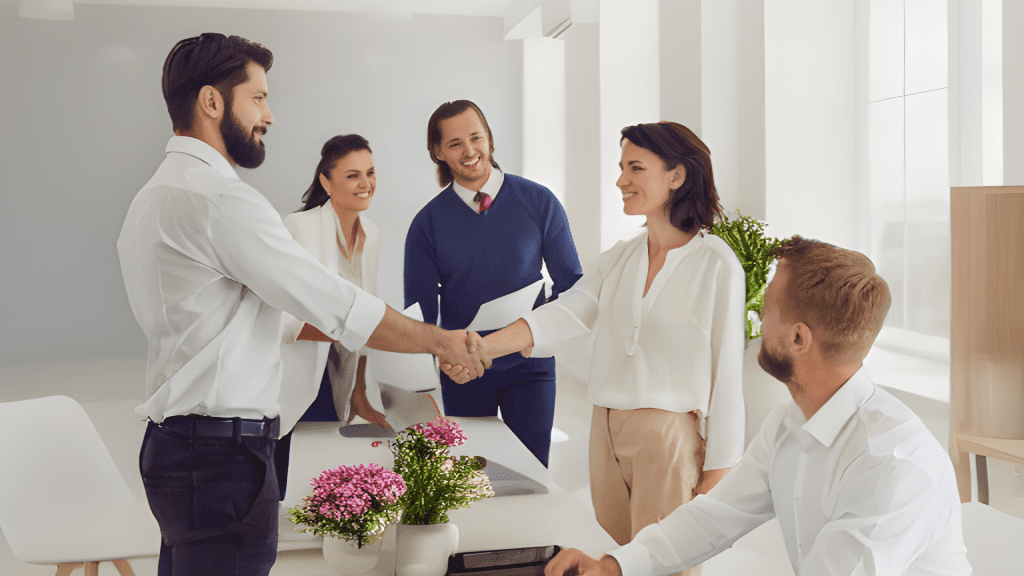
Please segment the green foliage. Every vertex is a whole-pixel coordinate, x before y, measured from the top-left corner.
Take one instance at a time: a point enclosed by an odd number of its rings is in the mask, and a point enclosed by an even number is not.
[[[444,523],[448,521],[447,510],[467,507],[473,502],[494,494],[487,477],[482,471],[482,464],[477,458],[466,456],[451,456],[447,445],[427,438],[422,431],[413,427],[400,432],[391,447],[395,457],[394,470],[404,478],[407,490],[401,499],[402,511],[402,523],[415,525]]]
[[[727,219],[712,226],[712,233],[722,238],[733,250],[741,262],[746,278],[747,340],[760,335],[760,326],[752,321],[750,312],[755,312],[759,318],[763,303],[769,269],[774,257],[771,251],[783,241],[778,239],[766,236],[764,232],[764,223],[750,217],[743,216],[737,212],[738,218],[733,220]]]

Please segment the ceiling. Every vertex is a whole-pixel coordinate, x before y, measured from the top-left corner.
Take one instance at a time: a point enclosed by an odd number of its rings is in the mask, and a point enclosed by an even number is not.
[[[525,5],[529,4],[532,8],[539,4],[538,0],[531,2],[523,0],[73,0],[74,4],[131,5],[265,9],[331,11],[375,13],[396,15],[429,14],[512,17],[521,13]]]

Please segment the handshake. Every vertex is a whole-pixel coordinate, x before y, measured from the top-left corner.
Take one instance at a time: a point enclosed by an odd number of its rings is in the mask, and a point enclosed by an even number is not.
[[[482,375],[484,370],[490,367],[492,359],[519,351],[524,357],[530,357],[534,344],[532,333],[526,321],[520,318],[514,323],[483,338],[474,332],[453,331],[446,333],[457,341],[452,344],[455,353],[449,355],[435,354],[439,360],[441,370],[455,383],[463,384]],[[457,340],[464,336],[464,341]]]
[[[454,330],[445,332],[444,341],[436,354],[442,371],[458,384],[462,384],[483,375],[484,371],[491,366],[493,357],[489,353],[489,346],[478,333]]]

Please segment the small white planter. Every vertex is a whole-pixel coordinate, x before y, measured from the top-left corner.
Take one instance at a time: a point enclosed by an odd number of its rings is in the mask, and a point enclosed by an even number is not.
[[[420,525],[408,525],[399,523],[397,527],[397,549],[396,576],[444,576],[448,568],[448,557],[457,550],[459,536],[458,527],[451,523]]]
[[[335,569],[338,574],[364,574],[374,569],[377,565],[380,558],[383,536],[370,544],[365,544],[360,548],[356,542],[329,536],[325,536],[323,540],[323,554],[326,563]]]

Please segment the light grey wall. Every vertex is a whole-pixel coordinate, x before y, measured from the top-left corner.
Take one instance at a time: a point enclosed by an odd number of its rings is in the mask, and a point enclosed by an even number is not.
[[[402,305],[401,266],[405,233],[413,216],[437,191],[433,166],[425,151],[425,124],[431,112],[443,101],[466,98],[476,101],[486,113],[496,140],[495,158],[510,172],[521,171],[522,70],[521,41],[502,41],[502,18],[418,16],[403,20],[342,13],[77,5],[75,20],[66,22],[29,20],[18,17],[16,2],[0,1],[0,266],[3,280],[0,301],[0,367],[69,359],[143,356],[146,342],[132,315],[122,285],[115,243],[130,201],[160,163],[171,128],[160,90],[161,67],[166,54],[176,41],[208,30],[241,35],[270,47],[276,58],[269,75],[269,105],[277,120],[266,135],[267,161],[258,170],[240,170],[241,177],[265,194],[282,215],[298,209],[300,196],[311,181],[323,141],[336,134],[358,132],[370,140],[378,173],[378,191],[368,215],[383,229],[378,292],[390,305]]]

